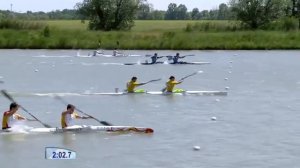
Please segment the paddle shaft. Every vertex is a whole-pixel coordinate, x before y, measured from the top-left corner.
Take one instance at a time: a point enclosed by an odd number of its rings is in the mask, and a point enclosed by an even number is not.
[[[21,109],[27,113],[37,121],[41,123],[44,127],[49,128],[51,128],[51,126],[47,124],[44,123],[37,118],[22,106],[17,103]],[[12,98],[12,96],[8,94],[5,90],[1,90],[2,94],[12,102],[16,102],[15,103],[17,102]]]
[[[179,81],[182,81],[189,77],[193,76],[199,73],[197,72],[195,72],[191,74],[181,78]]]
[[[101,124],[107,126],[112,126],[112,124],[108,123],[110,122],[104,121],[98,120],[98,119],[90,115],[75,107],[76,111],[77,111],[95,120]],[[60,97],[58,96],[55,97],[60,100],[60,101],[66,105],[68,104],[70,103],[68,103]]]
[[[157,79],[151,80],[149,81],[144,83],[143,85],[153,82],[160,81],[162,79],[160,78],[161,79]]]
[[[204,71],[198,71],[196,72],[195,72],[191,74],[185,76],[180,79],[179,82],[182,82],[186,79],[199,73],[202,73]],[[163,89],[161,89],[163,93],[166,89],[166,88],[165,86]]]

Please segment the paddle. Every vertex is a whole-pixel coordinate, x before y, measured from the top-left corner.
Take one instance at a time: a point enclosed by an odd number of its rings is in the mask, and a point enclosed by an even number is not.
[[[86,113],[75,107],[76,110],[81,113],[95,120],[101,124],[107,126],[112,126],[112,124],[106,121],[101,121],[94,117]],[[55,96],[55,98],[59,100],[64,104],[66,104],[64,105],[70,104],[68,103],[59,96]]]
[[[181,57],[192,56],[196,56],[193,54],[189,54],[191,55],[184,55]]]
[[[179,80],[180,81],[182,81],[187,78],[195,75],[201,73],[203,73],[203,71],[198,71],[196,72],[195,72],[184,77]]]
[[[183,82],[185,79],[200,73],[203,73],[203,71],[198,71],[196,72],[195,72],[191,74],[185,76],[180,79],[179,82]],[[165,92],[166,88],[165,86],[163,89],[160,90],[163,92]]]
[[[184,55],[180,57],[192,56],[196,56],[193,54],[189,54],[191,55]],[[152,57],[154,55],[148,54],[144,55],[147,57]],[[170,55],[166,55],[168,56],[161,56],[164,57],[169,57],[167,58],[172,57],[174,57]]]
[[[143,85],[153,82],[160,81],[162,79],[160,78],[158,79],[154,79],[147,82],[143,83]]]
[[[44,127],[49,128],[51,128],[51,126],[42,122],[28,111],[22,106],[17,103],[21,109],[27,113],[37,121],[41,123]],[[8,94],[5,90],[1,90],[1,93],[12,102],[16,102],[12,97],[12,96]]]

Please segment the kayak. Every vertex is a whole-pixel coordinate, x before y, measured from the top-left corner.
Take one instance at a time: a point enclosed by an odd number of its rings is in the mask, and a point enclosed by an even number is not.
[[[171,63],[159,62],[153,63],[149,63],[145,62],[147,63],[123,63],[123,65],[151,65],[158,64],[173,65],[199,65],[210,64],[210,62],[185,62]]]
[[[140,57],[141,55],[126,54],[122,53],[117,53],[116,55],[104,54],[104,52],[102,51],[94,51],[92,55],[90,56],[95,57]]]
[[[74,125],[76,126],[72,126],[65,128],[30,128],[25,130],[19,131],[3,130],[0,132],[15,133],[54,133],[73,132],[109,132],[126,133],[130,132],[141,133],[152,133],[155,131],[151,128],[142,127],[126,126],[94,126],[78,125]]]
[[[103,54],[98,54],[94,56],[94,54],[92,57],[140,57],[141,55],[126,54],[118,54],[114,56],[115,55]]]
[[[175,92],[171,92],[153,91],[146,91],[142,92],[135,92],[131,93],[125,92],[110,92],[104,93],[106,92],[96,93],[89,93],[85,95],[129,95],[142,94],[159,95],[194,95],[211,96],[226,96],[227,94],[227,92],[225,91],[187,91]]]

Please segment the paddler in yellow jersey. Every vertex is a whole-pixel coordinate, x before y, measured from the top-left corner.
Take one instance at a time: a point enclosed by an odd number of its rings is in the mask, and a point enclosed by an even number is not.
[[[3,130],[11,128],[14,124],[16,120],[25,120],[27,119],[19,114],[17,114],[18,108],[19,110],[19,105],[16,103],[12,103],[11,102],[9,111],[4,112],[3,117],[2,124],[2,128]]]
[[[77,119],[87,119],[91,117],[89,117],[81,116],[76,113],[75,110],[75,106],[71,104],[68,104],[67,106],[67,110],[63,112],[62,111],[61,118],[61,127],[64,128],[70,126],[72,126],[72,121],[74,118]]]
[[[175,86],[175,85],[180,84],[183,82],[181,81],[176,81],[174,76],[170,76],[169,80],[170,81],[166,82],[166,87],[162,90],[168,92],[173,92],[173,90]]]
[[[137,80],[137,76],[136,78],[135,76],[130,79],[132,80],[128,82],[126,86],[127,86],[127,92],[130,93],[134,93],[135,92],[135,88],[138,86],[144,85],[146,83],[138,83]]]

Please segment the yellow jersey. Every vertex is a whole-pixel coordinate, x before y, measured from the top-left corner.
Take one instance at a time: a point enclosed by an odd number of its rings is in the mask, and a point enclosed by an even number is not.
[[[64,128],[72,125],[72,120],[75,118],[81,117],[76,113],[74,111],[73,114],[67,114],[63,115],[62,113],[61,118],[61,127]]]
[[[4,112],[3,116],[2,125],[2,129],[4,129],[11,128],[13,123],[15,120],[19,120],[22,119],[22,116],[18,114],[14,114],[10,116],[9,115],[9,111],[5,112]]]
[[[133,90],[137,87],[136,86],[140,85],[138,84],[140,83],[131,81],[127,83],[127,92],[132,93],[135,91]]]
[[[173,90],[175,86],[175,85],[180,84],[180,82],[174,81],[169,80],[166,84],[166,88],[167,92],[173,92]]]

